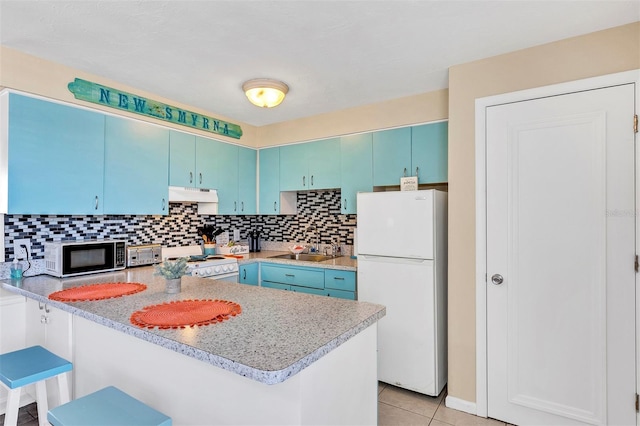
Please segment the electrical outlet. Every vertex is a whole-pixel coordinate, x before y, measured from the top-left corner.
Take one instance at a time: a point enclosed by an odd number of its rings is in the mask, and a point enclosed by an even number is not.
[[[16,260],[26,260],[30,258],[31,248],[30,239],[14,239],[14,252]],[[26,247],[26,252],[25,250]]]
[[[233,232],[233,237],[234,241],[239,241],[240,239],[240,231],[238,229],[234,229]]]

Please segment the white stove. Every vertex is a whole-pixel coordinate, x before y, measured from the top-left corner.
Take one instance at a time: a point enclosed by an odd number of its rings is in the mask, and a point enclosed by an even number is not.
[[[233,257],[225,257],[221,255],[209,255],[208,257],[196,260],[192,260],[187,263],[188,267],[188,274],[192,276],[197,276],[205,278],[230,280],[237,281],[239,274],[237,259]],[[170,260],[182,257],[197,256],[202,256],[202,250],[200,246],[185,246],[181,247],[163,247],[162,254],[164,260]]]

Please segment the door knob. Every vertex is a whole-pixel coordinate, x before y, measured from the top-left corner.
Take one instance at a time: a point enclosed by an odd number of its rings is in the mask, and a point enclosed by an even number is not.
[[[504,279],[500,274],[493,274],[491,278],[491,282],[495,285],[499,285],[503,283]]]

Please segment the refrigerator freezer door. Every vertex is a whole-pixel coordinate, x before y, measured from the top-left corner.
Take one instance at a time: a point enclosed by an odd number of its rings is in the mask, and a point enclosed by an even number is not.
[[[434,253],[434,237],[433,233],[434,215],[434,190],[420,190],[422,191],[358,193],[357,198],[357,214],[358,248],[359,254],[405,258],[428,259],[433,259]]]
[[[447,356],[442,347],[436,350],[436,329],[437,313],[435,309],[434,262],[429,260],[386,258],[367,256],[360,254],[358,258],[358,300],[386,305],[386,315],[378,322],[378,379],[383,382],[429,395],[437,396],[443,385],[445,378],[438,376],[436,365],[441,364],[438,358]]]

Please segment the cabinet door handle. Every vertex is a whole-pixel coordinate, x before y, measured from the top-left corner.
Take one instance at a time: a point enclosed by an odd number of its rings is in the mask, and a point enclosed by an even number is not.
[[[285,274],[285,276],[290,277],[295,277],[295,275],[293,274]]]
[[[274,201],[274,212],[277,212],[277,203],[278,202]]]
[[[99,204],[99,197],[97,196],[95,196],[95,210],[98,210]]]
[[[164,210],[165,212],[166,202],[165,198],[162,198],[162,204],[161,202],[162,210],[163,212]]]
[[[244,210],[244,203],[245,202],[241,201],[241,212],[245,211]]]
[[[190,176],[189,181],[191,183],[193,183],[193,172],[190,172],[189,175]]]
[[[419,176],[418,172],[419,174],[419,167],[416,167],[416,169],[415,176],[417,177]]]
[[[347,200],[345,197],[344,202],[344,208],[346,211],[347,207]]]
[[[201,185],[203,180],[202,173],[199,173],[199,182]]]
[[[403,176],[406,177],[407,175],[407,169],[405,166],[404,171],[404,172]]]
[[[345,278],[341,277],[334,277],[334,280],[343,280],[344,282]]]
[[[303,176],[303,186],[306,186],[306,176]]]
[[[315,176],[311,175],[311,179],[310,181],[311,185],[309,186],[313,186],[314,185],[313,180],[314,182],[314,177]]]
[[[246,279],[246,272],[247,272],[245,268],[243,271],[243,279],[247,280]]]

